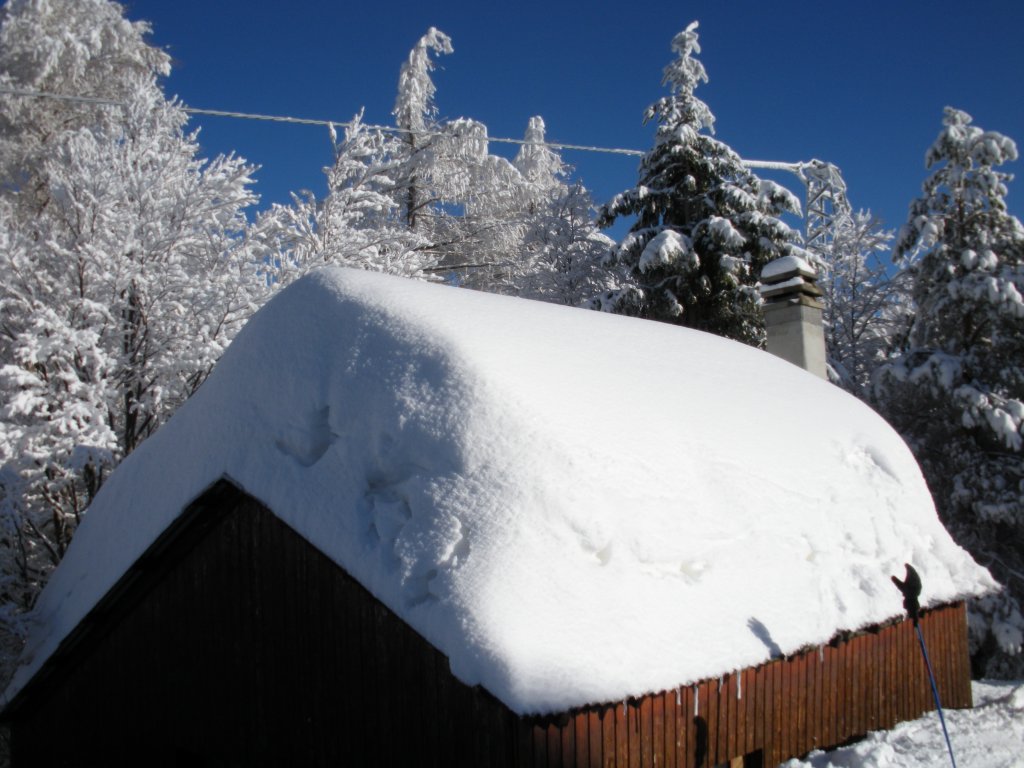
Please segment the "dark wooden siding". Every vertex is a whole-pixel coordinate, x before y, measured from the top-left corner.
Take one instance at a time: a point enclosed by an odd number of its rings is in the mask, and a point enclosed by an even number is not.
[[[669,691],[542,718],[518,718],[483,689],[467,687],[452,676],[445,658],[339,568],[258,503],[223,482],[198,501],[97,608],[4,714],[12,723],[14,765],[287,765],[568,766],[715,766],[739,755],[761,753],[766,765],[918,716],[933,705],[913,626],[903,621],[757,667]],[[925,613],[921,621],[946,707],[971,706],[964,608],[960,604]]]
[[[185,534],[146,568],[160,572],[159,579],[134,579],[145,594],[127,594],[93,621],[92,636],[78,640],[12,713],[13,765],[212,765],[223,766],[514,765],[517,718],[486,691],[461,684],[449,673],[448,660],[331,562],[256,501],[229,492],[230,511],[207,508],[202,514],[217,517],[198,540]]]
[[[572,712],[564,725],[538,719],[533,725],[532,754],[521,755],[521,765],[672,767],[717,766],[739,756],[761,753],[764,765],[770,766],[817,748],[831,747],[872,730],[890,728],[900,721],[912,719],[934,708],[924,665],[912,623],[898,622],[754,668],[637,699]],[[966,616],[962,602],[924,613],[921,624],[945,708],[971,707],[971,692],[967,659]],[[574,745],[557,760],[551,760],[551,746],[568,744]]]

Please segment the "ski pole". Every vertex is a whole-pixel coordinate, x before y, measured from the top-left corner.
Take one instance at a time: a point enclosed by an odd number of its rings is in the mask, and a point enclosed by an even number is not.
[[[915,618],[914,625],[926,666],[930,684],[948,750],[951,760],[953,768],[956,768],[956,763],[939,696],[934,675],[923,636],[918,622]]]
[[[893,582],[904,596],[904,606],[912,620],[924,660],[934,700],[947,747],[953,768],[957,768],[955,758],[947,728],[934,674],[923,635],[919,623],[919,615],[920,607],[918,599],[922,588],[920,577],[914,568],[908,563],[906,567],[906,576],[902,581],[896,576],[891,577]]]

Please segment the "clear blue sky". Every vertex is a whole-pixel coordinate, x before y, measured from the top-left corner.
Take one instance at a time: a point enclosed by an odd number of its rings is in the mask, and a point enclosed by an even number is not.
[[[165,88],[190,106],[348,121],[363,106],[368,122],[389,123],[399,69],[411,46],[432,25],[451,35],[455,52],[439,61],[436,99],[442,117],[469,117],[485,122],[491,135],[521,138],[529,116],[540,114],[546,119],[549,140],[645,150],[651,145],[652,127],[641,124],[644,107],[665,93],[660,83],[672,36],[692,20],[699,19],[703,60],[711,81],[697,91],[717,117],[716,135],[748,159],[797,161],[820,157],[842,168],[854,208],[870,208],[893,228],[900,225],[924,178],[923,155],[940,129],[943,106],[953,105],[972,114],[977,125],[1009,135],[1024,146],[1024,3],[1019,0],[863,0],[859,3],[732,0],[636,2],[634,11],[621,3],[516,2],[356,3],[334,0],[263,4],[237,0],[134,0],[127,5],[129,17],[153,23],[152,42],[170,51],[175,69]],[[326,129],[195,117],[205,153],[235,151],[260,166],[257,188],[265,203],[287,200],[290,190],[324,191],[321,168],[331,160]],[[600,202],[636,182],[636,158],[567,152],[564,156]],[[1020,218],[1024,212],[1024,178],[1010,186],[1009,207]]]

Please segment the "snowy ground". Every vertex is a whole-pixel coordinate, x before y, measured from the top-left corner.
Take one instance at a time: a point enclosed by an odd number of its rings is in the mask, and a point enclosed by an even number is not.
[[[946,720],[958,768],[1024,768],[1024,681],[1010,682],[974,682],[973,689],[975,707],[970,710],[946,711]],[[890,731],[874,732],[857,744],[826,753],[816,752],[809,755],[807,761],[792,760],[784,764],[785,768],[908,768],[951,765],[937,714],[933,712],[920,719],[901,724]]]

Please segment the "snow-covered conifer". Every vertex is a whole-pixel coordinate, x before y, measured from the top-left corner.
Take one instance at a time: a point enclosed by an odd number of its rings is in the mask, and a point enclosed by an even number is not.
[[[489,155],[487,129],[481,122],[462,118],[441,123],[437,121],[436,88],[430,74],[434,68],[432,56],[453,53],[451,38],[432,26],[412,49],[400,72],[398,93],[393,113],[401,138],[401,146],[391,155],[394,162],[392,195],[399,205],[406,225],[422,239],[420,250],[430,253],[436,261],[457,270],[467,267],[488,266],[496,259],[479,253],[480,224],[472,220],[484,218],[489,207],[484,199],[502,194],[508,185],[492,182],[515,171],[506,160]],[[495,236],[504,235],[504,229],[491,227]]]
[[[531,186],[535,197],[542,197],[548,193],[560,194],[563,190],[565,179],[568,175],[569,171],[558,152],[546,143],[546,126],[542,116],[532,116],[528,121],[522,144],[513,162],[518,171]]]
[[[1018,157],[1014,142],[1003,135],[978,128],[967,113],[947,107],[942,132],[925,157],[932,174],[923,183],[923,195],[911,204],[908,220],[897,237],[895,256],[907,260],[915,314],[896,357],[879,371],[875,392],[880,408],[914,448],[943,519],[956,537],[1009,588],[1003,595],[973,606],[972,633],[984,656],[996,648],[1019,653],[1024,631],[1019,605],[1024,595],[1024,549],[1020,546],[1024,526],[1024,226],[1008,212],[1004,201],[1010,176],[997,167]]]
[[[401,69],[398,95],[393,113],[399,129],[397,137],[363,126],[361,114],[349,125],[344,141],[335,144],[335,165],[328,170],[328,195],[320,202],[308,193],[287,206],[277,206],[261,217],[253,236],[260,244],[271,283],[285,284],[315,264],[344,263],[399,274],[424,277],[442,275],[464,287],[575,304],[617,286],[616,272],[600,266],[611,242],[595,229],[589,196],[581,184],[568,182],[569,170],[545,140],[543,119],[534,116],[528,124],[525,144],[513,162],[492,153],[486,125],[466,117],[438,122],[432,73],[435,56],[452,52],[451,39],[433,27],[415,45]]]
[[[731,148],[709,135],[715,119],[706,104],[693,94],[697,86],[708,79],[703,65],[694,56],[700,51],[696,21],[673,38],[672,47],[678,58],[665,68],[663,82],[671,92],[648,108],[644,119],[658,121],[654,147],[641,160],[639,184],[617,196],[603,207],[598,220],[605,226],[622,216],[636,216],[636,221],[614,255],[614,260],[630,269],[639,289],[609,295],[619,311],[689,326],[757,345],[763,344],[764,330],[757,284],[761,268],[771,260],[795,251],[797,235],[777,217],[785,211],[799,212],[799,201],[783,187],[753,175]]]
[[[447,167],[465,183],[446,186],[454,192],[451,202],[461,204],[461,215],[440,217],[446,226],[446,263],[458,266],[459,283],[465,287],[579,306],[595,295],[619,285],[612,279],[616,273],[603,267],[601,262],[613,243],[596,229],[589,195],[580,182],[570,182],[570,171],[556,151],[545,143],[545,124],[537,115],[529,120],[524,144],[512,162],[488,153],[486,127],[474,121],[457,120],[443,126],[454,142],[475,136],[476,140],[468,151],[449,150]]]

